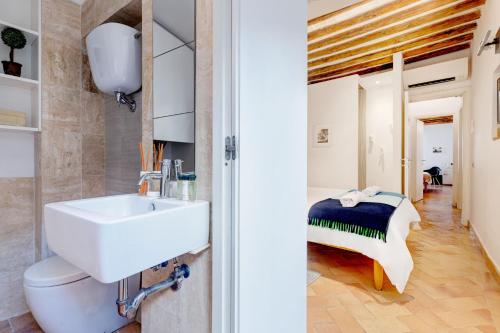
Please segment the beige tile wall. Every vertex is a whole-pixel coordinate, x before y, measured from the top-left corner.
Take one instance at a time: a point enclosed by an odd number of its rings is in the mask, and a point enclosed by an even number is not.
[[[66,0],[43,0],[42,5],[42,131],[37,138],[37,165],[36,189],[37,201],[36,242],[37,258],[42,258],[49,255],[43,229],[43,205],[50,202],[82,198],[82,127],[81,104],[81,15],[80,6]]]
[[[0,321],[19,315],[27,311],[27,306],[25,302],[23,290],[23,273],[34,261],[34,178],[0,178],[0,271]]]
[[[198,256],[186,255],[179,258],[191,267],[191,276],[183,283],[183,287],[177,292],[168,290],[148,298],[142,305],[142,333],[169,332],[194,332],[198,333],[211,332],[211,250],[209,249]],[[197,38],[196,63],[196,166],[198,193],[200,199],[211,200],[212,180],[212,0],[197,0]],[[170,272],[158,272],[146,271],[143,275],[143,284],[147,286],[167,277]]]
[[[42,27],[44,34],[42,58],[43,68],[42,132],[37,141],[37,221],[36,226],[38,257],[47,255],[48,251],[43,236],[42,205],[49,202],[72,199],[103,194],[105,187],[104,175],[105,163],[105,103],[103,97],[98,94],[90,79],[87,62],[81,51],[82,39],[93,27],[107,20],[122,7],[135,8],[137,0],[87,0],[82,9],[66,0],[43,0]],[[169,291],[148,299],[143,307],[143,332],[209,332],[211,324],[211,250],[196,256],[185,255],[182,259],[191,266],[193,274],[178,293]],[[212,117],[211,96],[212,64],[211,49],[212,5],[211,0],[197,0],[197,73],[196,160],[200,198],[211,200],[211,121]],[[142,140],[146,143],[152,142],[151,101],[151,87],[146,84],[143,88],[142,106],[147,110],[142,115]],[[148,54],[151,50],[152,42],[145,41],[145,73],[153,73]],[[144,279],[146,284],[162,279],[168,272],[157,274],[146,272]],[[151,0],[142,0],[143,16],[152,17]],[[151,19],[146,19],[143,26],[143,34],[151,34]],[[149,82],[151,76],[144,76],[145,82]]]
[[[42,6],[42,131],[37,137],[36,198],[36,258],[43,258],[50,255],[45,239],[43,228],[43,205],[50,202],[99,196],[105,194],[105,131],[104,98],[91,89],[91,84],[86,78],[83,68],[84,59],[82,53],[82,8],[68,0],[43,0]]]

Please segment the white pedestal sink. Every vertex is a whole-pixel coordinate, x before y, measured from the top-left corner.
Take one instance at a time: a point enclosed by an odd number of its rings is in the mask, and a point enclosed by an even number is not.
[[[158,199],[131,194],[53,203],[45,205],[45,228],[49,247],[61,257],[83,270],[102,283],[111,283],[128,277],[175,257],[205,246],[209,240],[209,203],[205,201],[190,202],[171,199]]]

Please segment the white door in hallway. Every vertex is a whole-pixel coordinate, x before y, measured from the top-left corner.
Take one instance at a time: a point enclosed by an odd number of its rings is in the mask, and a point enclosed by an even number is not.
[[[418,201],[423,199],[423,189],[424,191],[423,183],[423,145],[424,123],[420,120],[416,120],[416,146],[415,157],[416,161],[415,166],[416,164],[415,173],[416,171],[415,179],[416,183],[415,185],[416,191],[414,201]]]

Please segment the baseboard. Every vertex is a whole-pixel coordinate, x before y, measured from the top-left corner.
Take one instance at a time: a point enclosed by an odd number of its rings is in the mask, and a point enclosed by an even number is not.
[[[500,271],[499,267],[492,259],[488,252],[483,245],[483,243],[480,237],[476,231],[475,230],[473,224],[468,221],[468,225],[471,231],[474,235],[478,241],[480,248],[482,254],[486,262],[486,264],[488,268],[491,272],[496,281],[500,284]]]

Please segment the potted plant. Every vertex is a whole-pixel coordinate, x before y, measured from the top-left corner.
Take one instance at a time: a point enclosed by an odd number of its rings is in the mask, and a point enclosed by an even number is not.
[[[26,39],[23,33],[17,29],[9,27],[7,27],[1,31],[1,38],[4,43],[11,48],[10,53],[9,52],[10,61],[2,61],[3,66],[5,74],[17,76],[21,76],[21,70],[22,64],[14,62],[14,49],[21,49],[25,47],[26,43]]]

